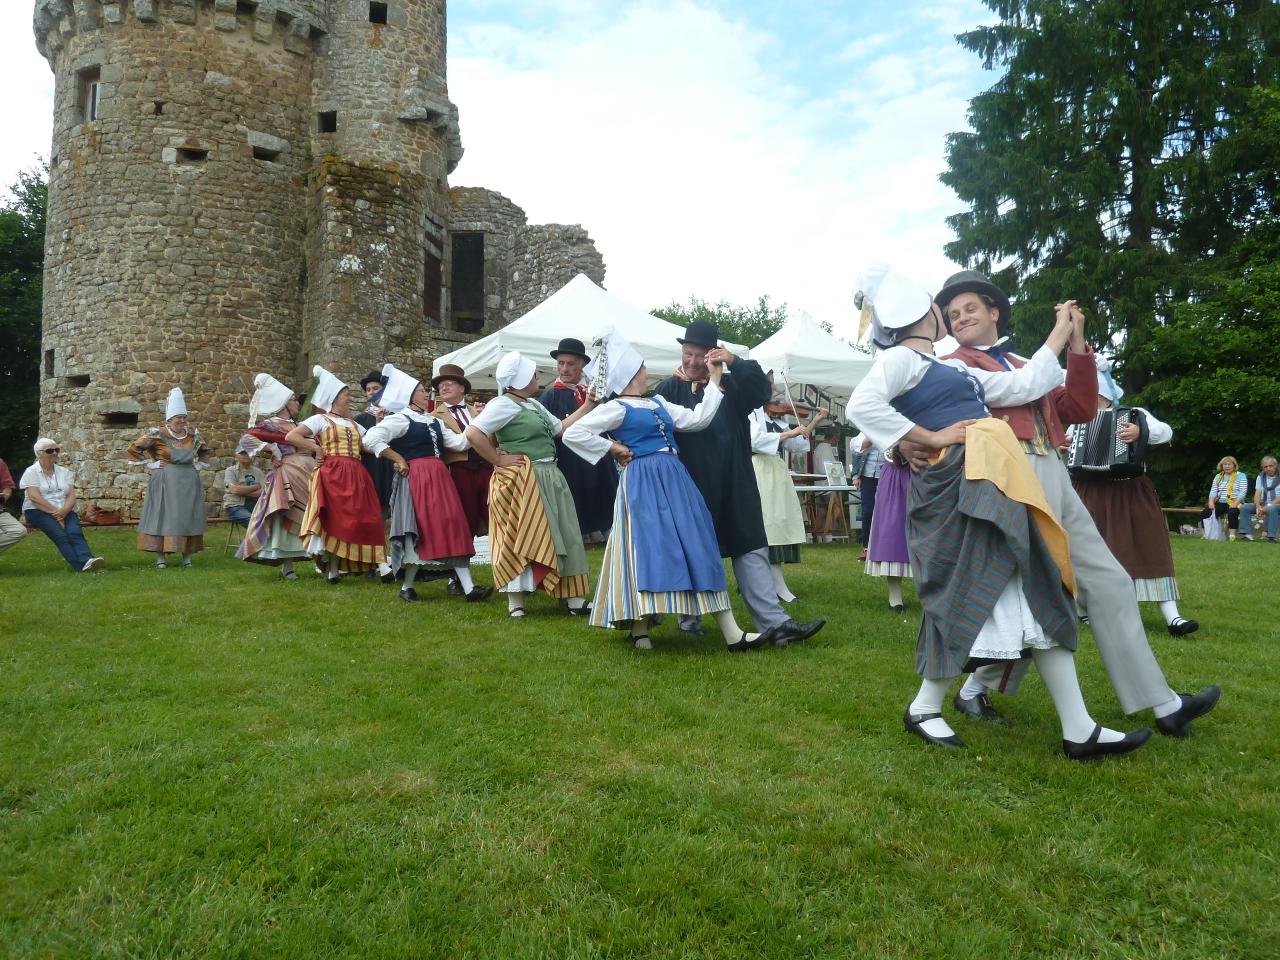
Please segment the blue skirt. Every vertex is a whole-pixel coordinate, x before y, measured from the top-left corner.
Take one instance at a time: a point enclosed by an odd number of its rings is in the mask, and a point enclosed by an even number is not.
[[[698,616],[729,609],[726,577],[711,516],[701,495],[679,458],[675,454],[659,453],[634,459],[622,472],[614,512],[614,521],[606,548],[590,623],[599,626],[618,626],[643,616],[665,613]]]

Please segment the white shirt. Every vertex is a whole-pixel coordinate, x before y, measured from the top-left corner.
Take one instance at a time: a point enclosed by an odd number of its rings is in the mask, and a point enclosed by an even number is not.
[[[317,437],[332,425],[329,416],[316,414],[302,420],[300,425],[305,426],[311,430],[313,437]],[[366,431],[364,427],[350,419],[332,416],[332,420],[350,427],[358,431],[362,438]]]
[[[777,455],[780,449],[788,453],[808,453],[808,438],[802,434],[791,437],[784,441],[780,440],[781,433],[769,431],[768,426],[771,422],[785,431],[792,429],[783,417],[771,417],[761,408],[755,408],[750,415],[751,441],[753,453]]]
[[[720,405],[722,395],[719,389],[708,389],[696,407],[691,410],[679,404],[668,402],[664,397],[615,399],[602,404],[586,414],[564,431],[564,443],[573,452],[591,464],[597,463],[608,454],[613,442],[600,435],[620,426],[625,418],[627,406],[652,410],[659,404],[670,414],[676,430],[682,432],[698,432],[709,427]]]
[[[62,509],[74,486],[74,476],[71,470],[55,463],[52,476],[47,475],[38,462],[25,469],[17,485],[24,491],[23,511],[42,509],[31,500],[27,488],[35,488],[47,503],[56,509]]]
[[[1009,371],[988,371],[966,366],[960,359],[930,360],[909,347],[896,346],[880,352],[871,370],[855,389],[846,410],[846,417],[870,437],[875,446],[887,450],[896,445],[915,425],[889,405],[891,400],[918,385],[927,373],[932,362],[948,365],[972,377],[983,386],[987,407],[1013,407],[1033,402],[1065,382],[1065,374],[1055,354],[1048,347],[1041,347],[1020,369]]]
[[[439,418],[427,413],[420,413],[407,408],[395,414],[387,415],[383,420],[367,430],[364,434],[364,446],[376,456],[380,456],[383,451],[389,446],[391,441],[404,436],[408,432],[411,422],[429,424]],[[452,451],[464,451],[470,449],[471,444],[463,434],[458,433],[441,423],[441,431],[443,435],[445,448]]]
[[[508,394],[504,394],[487,403],[483,411],[472,419],[470,424],[491,437],[513,420],[524,408],[531,407],[542,416],[553,426],[553,435],[558,437],[563,429],[562,422],[535,399],[529,399],[521,402]]]

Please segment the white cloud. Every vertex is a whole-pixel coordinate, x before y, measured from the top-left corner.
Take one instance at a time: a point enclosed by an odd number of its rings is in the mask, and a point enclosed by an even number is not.
[[[0,191],[6,191],[15,181],[19,171],[33,167],[42,159],[47,159],[51,147],[54,81],[52,71],[36,49],[31,22],[32,5],[28,2],[10,3],[0,6],[0,87],[7,92],[4,113],[5,136],[0,137]]]
[[[588,33],[505,36],[488,31],[465,31],[453,45],[449,89],[461,108],[466,155],[452,182],[493,187],[527,209],[532,221],[582,222],[607,258],[609,289],[639,306],[650,307],[691,296],[746,303],[763,293],[843,329],[852,325],[851,289],[860,264],[877,256],[894,260],[929,284],[937,284],[953,267],[940,252],[951,236],[942,219],[959,208],[953,194],[939,183],[945,132],[962,128],[972,81],[939,53],[949,36],[913,63],[890,50],[852,65],[842,88],[808,100],[795,86],[780,81],[764,64],[778,53],[776,38],[714,10],[687,0],[659,7],[633,7],[603,28]],[[519,66],[511,66],[510,42],[520,43]]]

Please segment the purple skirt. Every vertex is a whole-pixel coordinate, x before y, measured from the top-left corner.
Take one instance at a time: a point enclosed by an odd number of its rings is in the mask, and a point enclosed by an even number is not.
[[[911,477],[911,469],[899,467],[890,460],[882,468],[876,493],[875,507],[868,549],[867,559],[871,562],[909,564],[910,559],[907,547],[907,503]]]

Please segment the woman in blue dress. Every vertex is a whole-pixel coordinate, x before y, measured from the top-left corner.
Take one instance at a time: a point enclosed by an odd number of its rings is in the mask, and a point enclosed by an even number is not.
[[[620,335],[608,331],[602,338],[606,348],[588,371],[598,390],[616,395],[565,430],[563,440],[571,450],[592,464],[611,454],[622,466],[611,531],[606,546],[590,621],[594,626],[628,628],[637,649],[651,649],[648,631],[655,618],[665,614],[696,617],[714,615],[730,651],[738,652],[762,647],[761,634],[743,633],[732,613],[725,574],[711,515],[678,455],[677,432],[694,432],[709,427],[720,405],[722,365],[710,366],[710,387],[693,411],[658,397],[644,398],[648,374],[641,357]]]

